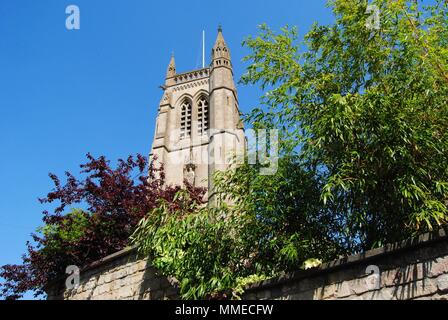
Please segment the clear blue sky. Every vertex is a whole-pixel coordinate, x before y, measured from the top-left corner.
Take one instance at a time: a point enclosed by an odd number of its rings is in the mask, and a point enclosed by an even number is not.
[[[226,40],[231,49],[237,81],[245,69],[241,60],[247,51],[240,46],[245,36],[257,34],[257,24],[266,23],[276,29],[288,24],[298,26],[302,36],[315,20],[326,24],[333,19],[323,0],[259,0],[249,1],[233,0],[221,1],[77,0],[0,0],[0,265],[19,262],[29,236],[41,223],[41,211],[47,208],[38,203],[37,198],[45,196],[53,187],[47,173],[51,172],[61,175],[67,170],[77,174],[87,152],[115,159],[137,153],[148,154],[151,146],[157,108],[162,92],[158,86],[162,84],[171,52],[175,52],[178,71],[186,71],[201,66],[201,33],[204,28],[207,35],[207,60],[216,35],[217,25],[222,24]],[[68,32],[65,27],[65,8],[71,4],[79,5],[81,13],[81,30]],[[257,104],[259,94],[255,88],[239,87],[241,108],[244,113]]]

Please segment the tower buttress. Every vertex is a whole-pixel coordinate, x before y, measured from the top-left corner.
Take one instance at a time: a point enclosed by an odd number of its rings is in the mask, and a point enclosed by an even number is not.
[[[234,82],[230,51],[224,39],[221,26],[219,27],[216,41],[212,51],[212,56],[210,76],[210,117],[209,166],[209,202],[212,206],[216,200],[212,198],[214,194],[213,176],[216,171],[223,171],[229,168],[232,162],[232,157],[239,156],[244,152],[245,144],[244,130],[241,124],[237,92]]]
[[[168,147],[169,141],[170,124],[173,116],[170,111],[172,108],[172,90],[169,86],[176,75],[176,68],[174,55],[172,55],[168,66],[165,81],[165,85],[161,87],[164,92],[158,108],[158,112],[155,129],[154,140],[150,156],[152,159],[156,157],[159,164],[165,165],[168,160],[168,155],[169,151]]]

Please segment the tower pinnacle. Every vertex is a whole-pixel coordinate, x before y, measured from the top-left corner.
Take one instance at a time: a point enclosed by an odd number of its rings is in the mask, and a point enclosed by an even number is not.
[[[216,41],[214,46],[212,50],[212,60],[224,58],[225,59],[230,60],[230,52],[223,36],[221,24],[218,28],[218,33]]]
[[[172,53],[169,65],[168,66],[166,77],[167,79],[172,77],[176,75],[176,67],[175,62],[174,53]]]

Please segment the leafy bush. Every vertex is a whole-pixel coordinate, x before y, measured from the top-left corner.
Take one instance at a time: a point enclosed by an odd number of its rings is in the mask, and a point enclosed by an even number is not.
[[[207,297],[211,297],[219,292],[226,292],[234,287],[236,276],[242,272],[244,268],[240,260],[244,245],[240,230],[246,228],[243,219],[226,211],[226,217],[217,217],[218,210],[194,205],[175,210],[171,210],[168,202],[162,201],[159,207],[151,212],[148,216],[140,222],[134,234],[131,238],[133,243],[138,245],[139,251],[144,256],[149,254],[152,263],[159,271],[168,276],[174,276],[180,283],[181,294],[184,299],[199,299]],[[185,193],[181,192],[178,197],[190,202]]]
[[[349,0],[334,0],[330,2],[337,21],[329,26],[314,25],[301,44],[296,28],[284,28],[278,35],[265,26],[261,26],[261,35],[255,38],[250,37],[244,42],[253,52],[245,59],[251,63],[241,81],[246,84],[258,84],[268,92],[262,97],[262,107],[253,109],[246,119],[257,128],[283,128],[281,135],[281,151],[288,155],[295,154],[299,165],[318,183],[325,210],[331,210],[341,225],[337,233],[341,236],[348,251],[368,250],[388,242],[395,242],[446,223],[448,216],[448,20],[448,5],[446,1],[437,1],[432,5],[420,9],[417,1],[399,1],[377,0],[371,2],[380,11],[380,29],[365,27],[368,17],[366,13],[367,1]]]
[[[149,255],[154,266],[165,275],[174,277],[180,282],[180,292],[183,299],[210,299],[237,298],[242,294],[244,285],[274,276],[281,272],[300,268],[307,259],[318,257],[330,260],[343,251],[328,233],[329,222],[325,214],[320,214],[319,195],[313,180],[287,160],[281,160],[278,173],[274,176],[262,176],[258,174],[258,168],[246,165],[224,172],[218,172],[215,177],[215,184],[218,205],[211,207],[204,207],[190,200],[187,194],[180,192],[176,199],[186,203],[173,211],[165,200],[139,223],[131,239],[143,256]]]
[[[52,174],[50,176],[56,188],[40,201],[44,203],[60,202],[52,215],[44,211],[44,226],[38,229],[38,234],[33,235],[35,245],[28,244],[28,253],[23,258],[23,265],[4,265],[0,270],[0,276],[5,279],[1,286],[1,295],[10,299],[17,299],[30,289],[38,296],[43,294],[43,287],[51,280],[65,273],[65,268],[70,265],[84,266],[122,249],[128,245],[128,240],[138,222],[149,212],[156,207],[159,200],[164,199],[174,209],[180,205],[174,197],[181,187],[165,186],[163,169],[155,167],[152,162],[148,168],[146,159],[140,155],[119,161],[116,169],[112,169],[104,157],[95,158],[87,154],[89,162],[81,166],[83,174],[88,175],[80,181],[70,173],[66,173],[66,183],[62,186],[58,177]],[[194,202],[201,203],[205,190],[188,187],[184,190]],[[70,209],[74,204],[86,209]]]

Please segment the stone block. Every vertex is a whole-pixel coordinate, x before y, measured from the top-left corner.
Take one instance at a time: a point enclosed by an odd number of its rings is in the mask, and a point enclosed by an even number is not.
[[[121,287],[125,285],[123,284],[122,286],[122,279],[116,279],[115,281],[114,279],[111,283],[112,290],[117,290],[121,288]]]
[[[134,274],[138,272],[139,270],[138,264],[139,263],[135,262],[130,266],[128,268],[128,273],[130,274]]]
[[[124,283],[124,286],[132,286],[134,284],[132,276],[128,275],[121,279],[122,283]]]
[[[114,272],[112,276],[114,280],[119,279],[126,277],[128,273],[126,268],[122,268],[118,270],[119,271]]]
[[[93,298],[94,297],[99,296],[100,294],[100,290],[101,286],[96,286],[93,290],[91,294]]]
[[[165,289],[164,294],[165,297],[174,298],[172,297],[177,297],[178,295],[178,291],[177,289],[173,287],[168,287],[170,288]]]
[[[369,291],[376,290],[376,287],[371,285],[369,281],[370,281],[370,277],[364,277],[356,279],[332,285],[334,286],[334,290],[330,287],[332,291],[328,291],[328,295],[332,295],[337,298],[341,298],[346,297],[353,295],[360,295],[364,293]]]
[[[246,300],[257,300],[257,297],[255,293],[250,293],[246,295],[244,295],[243,299]]]
[[[134,273],[128,276],[131,278],[131,283],[139,283],[143,281],[144,272],[136,272],[138,273]]]
[[[423,296],[425,297],[420,297],[412,299],[413,300],[420,300],[424,301],[433,300],[433,296]]]
[[[448,294],[444,293],[446,294],[441,293],[443,294],[437,294],[432,296],[432,300],[437,300],[448,301]]]
[[[99,285],[95,291],[95,292],[97,296],[101,296],[102,295],[108,291],[106,287],[104,286],[106,285]]]
[[[408,300],[430,295],[437,293],[437,282],[432,279],[427,279],[421,280],[411,283],[400,286],[394,287],[394,298],[401,300]]]
[[[134,288],[131,286],[124,286],[117,290],[118,299],[124,299],[130,297],[134,295]]]
[[[153,300],[163,300],[164,296],[164,292],[161,290],[154,290],[156,291],[151,291],[151,296]]]
[[[83,293],[80,293],[71,297],[71,300],[87,300],[89,296],[88,295],[86,292],[81,292]]]
[[[348,282],[341,282],[343,283],[335,284],[336,288],[334,296],[337,298],[342,298],[347,297],[354,294],[353,290],[352,292],[351,284]]]
[[[443,257],[435,259],[426,263],[428,266],[428,276],[431,277],[436,277],[442,274],[447,273],[448,273],[448,256],[444,257]]]
[[[104,275],[101,275],[98,277],[97,284],[99,286],[105,283]]]
[[[152,278],[144,280],[143,286],[146,288],[147,288],[152,291],[161,289],[162,287],[162,280],[159,278]]]
[[[136,266],[136,270],[139,271],[143,271],[147,269],[148,262],[146,261],[148,260],[140,260],[134,265]]]
[[[84,286],[85,290],[87,290],[88,291],[94,289],[96,285],[96,281],[94,279],[90,279],[87,283],[86,282]]]
[[[329,300],[333,298],[334,298],[337,289],[336,288],[336,284],[332,284],[320,288],[316,288],[315,291],[314,295],[315,299],[320,300]]]
[[[287,300],[298,300],[303,301],[314,300],[314,290],[306,290],[308,291],[304,291],[292,294],[287,295]]]
[[[389,270],[381,272],[381,284],[384,286],[394,286],[401,285],[413,282],[424,279],[427,273],[427,265],[423,263],[414,264],[399,268]]]
[[[317,288],[322,287],[325,285],[325,281],[323,277],[315,277],[311,278],[307,278],[303,279],[297,283],[298,290],[302,291],[306,291]]]
[[[444,292],[448,291],[448,274],[443,274],[437,278],[437,284],[438,290]]]
[[[108,272],[109,273],[104,274],[103,281],[104,279],[104,283],[110,283],[112,280],[112,274]]]
[[[150,300],[152,299],[151,292],[149,291],[145,292],[144,292],[142,296],[142,299],[145,300]]]
[[[353,298],[357,297],[355,298],[362,300],[395,300],[393,288],[385,288],[385,287],[378,290],[377,290],[366,292],[358,296],[354,296]]]
[[[144,279],[149,279],[156,278],[157,276],[155,270],[152,268],[148,268],[150,269],[146,269],[144,275]]]
[[[297,283],[286,283],[282,285],[281,292],[284,294],[289,294],[294,293],[299,291],[299,287]]]

